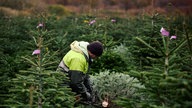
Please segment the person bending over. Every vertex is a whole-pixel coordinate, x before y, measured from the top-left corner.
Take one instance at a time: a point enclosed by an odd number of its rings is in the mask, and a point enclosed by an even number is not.
[[[103,54],[103,47],[102,43],[98,41],[94,41],[90,43],[83,41],[75,41],[70,44],[71,50],[67,52],[67,53],[63,58],[60,63],[57,70],[64,72],[69,78],[69,85],[73,92],[77,92],[76,93],[81,95],[84,101],[91,101],[92,96],[91,95],[93,90],[90,82],[88,72],[93,59],[95,59]]]

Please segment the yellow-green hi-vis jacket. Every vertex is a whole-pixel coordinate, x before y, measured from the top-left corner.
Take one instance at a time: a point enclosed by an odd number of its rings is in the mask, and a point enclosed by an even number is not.
[[[87,73],[89,66],[89,57],[87,49],[87,45],[89,44],[88,42],[80,41],[81,42],[75,41],[72,44],[71,42],[70,48],[71,46],[71,50],[65,55],[63,59],[64,63],[69,69],[69,70],[73,70],[80,71],[84,73]]]
[[[89,76],[86,74],[89,70],[89,65],[91,58],[90,59],[88,53],[87,49],[87,45],[90,43],[82,41],[78,42],[79,41],[75,41],[70,44],[71,49],[63,58],[59,65],[59,68],[63,70],[63,72],[67,73],[68,78],[69,76],[70,82],[69,84],[72,89],[72,91],[82,94],[83,95],[88,93],[86,92],[91,92],[92,90],[91,86],[90,85]]]

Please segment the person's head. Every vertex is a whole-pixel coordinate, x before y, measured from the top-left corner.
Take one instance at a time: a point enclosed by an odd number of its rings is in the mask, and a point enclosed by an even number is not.
[[[102,43],[98,41],[93,41],[95,42],[91,42],[87,47],[88,52],[91,58],[94,59],[102,55],[103,51],[103,47]]]

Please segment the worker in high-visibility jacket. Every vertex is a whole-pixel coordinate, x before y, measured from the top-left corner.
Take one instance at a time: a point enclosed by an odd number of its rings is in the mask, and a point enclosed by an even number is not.
[[[72,89],[72,91],[78,93],[76,94],[81,94],[82,98],[87,101],[90,101],[92,97],[91,95],[92,93],[92,88],[90,82],[88,73],[92,60],[102,55],[103,51],[103,46],[101,42],[97,41],[92,42],[90,43],[83,41],[75,41],[70,44],[71,49],[63,58],[60,63],[58,67],[58,70],[62,71],[65,73],[66,73],[70,80],[69,85]]]

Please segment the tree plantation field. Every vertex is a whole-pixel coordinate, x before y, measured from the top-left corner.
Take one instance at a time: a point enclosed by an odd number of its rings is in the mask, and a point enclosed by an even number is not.
[[[92,15],[72,15],[59,17],[42,12],[32,16],[22,16],[8,17],[5,15],[1,15],[0,20],[0,80],[1,84],[0,95],[0,106],[3,108],[63,108],[74,108],[74,103],[77,108],[92,107],[96,106],[81,104],[77,104],[76,94],[69,89],[62,83],[68,80],[64,74],[56,71],[58,65],[60,61],[70,48],[70,43],[75,40],[92,42],[91,41],[100,40],[104,46],[104,52],[102,56],[93,61],[90,72],[90,76],[94,89],[97,93],[98,98],[97,105],[101,106],[102,101],[107,102],[109,108],[188,108],[192,107],[192,97],[191,93],[192,89],[192,47],[191,43],[192,39],[192,23],[191,16],[179,16],[163,15],[156,13],[150,15],[140,14],[134,17],[128,17],[124,18],[116,17],[99,17]]]

